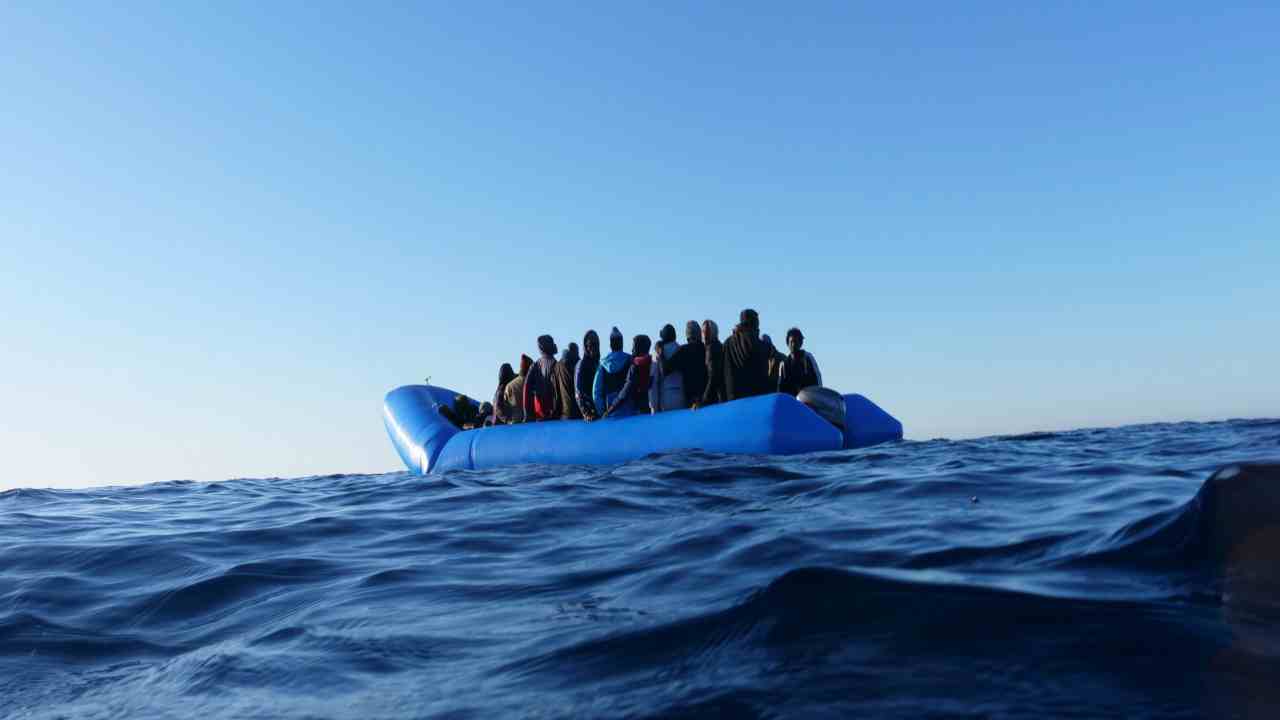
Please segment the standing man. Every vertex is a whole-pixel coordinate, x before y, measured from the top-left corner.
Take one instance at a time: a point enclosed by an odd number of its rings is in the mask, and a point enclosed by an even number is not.
[[[601,360],[600,345],[598,334],[593,330],[589,330],[583,337],[583,356],[574,372],[575,378],[574,384],[575,396],[582,417],[588,421],[598,419],[601,409],[597,409],[594,399],[593,387],[597,371]]]
[[[669,358],[664,354],[658,355],[663,377],[676,373],[682,375],[685,400],[684,407],[695,407],[702,401],[706,390],[708,372],[706,360],[706,348],[701,337],[701,331],[696,321],[689,321],[686,325],[686,343],[678,348]]]
[[[718,326],[713,320],[705,319],[702,325],[703,339],[705,350],[706,386],[698,406],[706,406],[725,401],[724,350],[718,335]]]
[[[601,417],[619,417],[635,414],[650,414],[649,393],[653,360],[649,353],[651,346],[651,339],[642,333],[633,339],[633,349],[624,382],[614,400]]]
[[[776,387],[769,386],[769,350],[760,337],[758,313],[754,309],[746,308],[740,314],[740,322],[724,345],[724,365],[726,397],[728,401],[776,392]]]
[[[618,328],[613,327],[610,336],[611,353],[601,361],[597,370],[593,386],[593,395],[595,408],[602,416],[614,405],[625,382],[632,362],[632,356],[622,350],[624,339]],[[614,418],[630,413],[632,409],[624,403],[613,414]]]
[[[553,372],[557,362],[555,356],[557,347],[551,335],[543,335],[538,338],[537,343],[541,356],[533,365],[525,381],[523,392],[523,406],[525,421],[538,421],[556,419],[554,414],[555,400],[555,388],[553,380]]]
[[[555,402],[554,415],[562,420],[578,419],[582,417],[576,398],[575,385],[575,377],[577,366],[580,362],[577,343],[571,342],[568,347],[562,354],[553,371],[552,375],[555,392]]]

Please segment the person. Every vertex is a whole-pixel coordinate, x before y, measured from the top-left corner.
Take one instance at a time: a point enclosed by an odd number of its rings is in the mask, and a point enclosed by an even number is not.
[[[558,349],[551,335],[542,335],[536,340],[541,356],[534,363],[526,378],[523,389],[523,406],[525,422],[558,419],[554,414],[555,400],[555,389],[552,376],[557,362],[555,355]]]
[[[600,364],[600,346],[598,334],[593,330],[589,330],[583,337],[583,355],[574,372],[575,377],[574,381],[575,397],[581,416],[588,421],[595,420],[600,416],[594,401],[593,386],[597,370]]]
[[[481,427],[488,426],[493,424],[493,405],[487,401],[480,405],[477,421],[477,427]]]
[[[593,385],[593,396],[595,408],[602,418],[605,411],[613,405],[626,380],[627,374],[632,362],[632,356],[622,350],[624,339],[618,328],[613,327],[610,336],[611,353],[601,361],[597,370]],[[621,414],[630,414],[630,408],[624,407],[620,408]],[[616,412],[615,417],[621,416]]]
[[[519,374],[506,385],[503,395],[504,401],[510,410],[510,415],[507,420],[508,424],[523,423],[525,418],[523,408],[524,385],[533,363],[533,359],[523,353],[521,357]]]
[[[652,375],[653,360],[649,353],[652,343],[647,335],[642,334],[634,337],[631,358],[624,382],[616,397],[603,414],[601,418],[618,417],[634,414],[648,414],[652,411],[649,406],[649,391]]]
[[[506,400],[504,391],[506,387],[517,375],[509,363],[503,363],[499,369],[498,385],[492,400],[493,416],[490,424],[504,424],[510,421],[514,410]]]
[[[698,406],[706,406],[725,401],[724,353],[723,348],[718,336],[718,325],[713,320],[705,319],[702,326],[703,343],[705,347],[705,357],[706,383],[704,391]]]
[[[670,324],[665,324],[659,333],[660,341],[655,349],[651,372],[652,379],[648,393],[649,405],[653,413],[682,409],[686,407],[684,388],[684,374],[678,369],[672,366],[669,373],[664,369],[663,362],[673,357],[680,350],[674,327]]]
[[[562,354],[553,371],[552,379],[555,392],[555,405],[553,414],[562,419],[578,419],[582,417],[576,400],[575,383],[575,374],[579,360],[579,349],[577,343],[571,342],[567,348]]]
[[[783,361],[785,361],[786,355],[780,352],[772,340],[769,334],[763,334],[761,337],[762,342],[766,345],[769,354],[768,371],[768,385],[771,393],[777,387],[777,383],[779,370]]]
[[[659,363],[662,375],[667,376],[674,372],[679,373],[682,377],[684,396],[684,407],[696,407],[701,401],[705,392],[708,373],[706,361],[706,349],[701,337],[701,331],[696,321],[689,321],[686,325],[686,343],[680,346],[669,358],[664,354],[659,355]]]
[[[477,426],[478,410],[474,402],[465,395],[459,394],[454,397],[452,407],[442,404],[438,406],[439,413],[460,430],[469,430]]]
[[[786,337],[787,345],[790,351],[779,369],[778,392],[783,392],[796,396],[802,388],[822,385],[822,376],[815,359],[809,352],[803,350],[804,337],[799,328],[794,327],[788,330]]]
[[[725,399],[729,401],[766,394],[775,391],[776,385],[771,388],[768,383],[769,351],[759,336],[759,315],[754,309],[746,308],[740,314],[740,321],[724,345]]]

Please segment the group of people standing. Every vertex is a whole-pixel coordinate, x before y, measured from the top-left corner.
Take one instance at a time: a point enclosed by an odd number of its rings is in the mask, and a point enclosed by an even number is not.
[[[703,406],[775,392],[797,393],[803,388],[822,384],[822,377],[814,356],[803,349],[804,336],[797,327],[786,332],[787,353],[778,352],[769,336],[759,333],[759,316],[754,309],[744,309],[731,336],[721,343],[717,324],[711,320],[687,322],[685,344],[678,343],[673,325],[662,327],[656,349],[648,335],[635,335],[629,352],[624,351],[624,335],[614,326],[609,336],[609,353],[602,356],[599,334],[590,329],[583,337],[581,352],[577,343],[572,343],[557,357],[558,348],[551,335],[542,335],[537,341],[540,357],[536,360],[522,354],[519,373],[505,362],[499,370],[498,385],[490,407],[482,407],[480,422],[487,425],[563,419],[599,420]]]

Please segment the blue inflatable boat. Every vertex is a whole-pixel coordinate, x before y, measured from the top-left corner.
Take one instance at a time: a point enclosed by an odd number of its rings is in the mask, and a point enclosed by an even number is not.
[[[526,463],[557,464],[618,464],[656,453],[695,448],[713,452],[755,454],[793,454],[865,447],[902,438],[902,424],[862,395],[845,395],[846,429],[842,431],[788,394],[773,394],[719,404],[697,410],[684,410],[598,421],[555,421],[460,430],[439,413],[440,406],[451,406],[456,392],[427,384],[397,387],[384,398],[384,422],[392,442],[408,469],[421,474],[456,469],[478,469]]]

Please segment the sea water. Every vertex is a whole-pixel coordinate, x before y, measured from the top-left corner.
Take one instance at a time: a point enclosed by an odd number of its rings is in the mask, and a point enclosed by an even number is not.
[[[531,466],[420,477],[408,474],[175,482],[81,490],[19,489],[0,494],[0,718],[816,717],[1280,717],[1280,573],[1275,469],[1228,469],[1251,482],[1246,498],[1232,481],[1207,482],[1214,471],[1240,463],[1280,460],[1280,420],[1152,425],[959,441],[905,442],[862,450],[793,457],[749,457],[679,451],[609,468]]]

